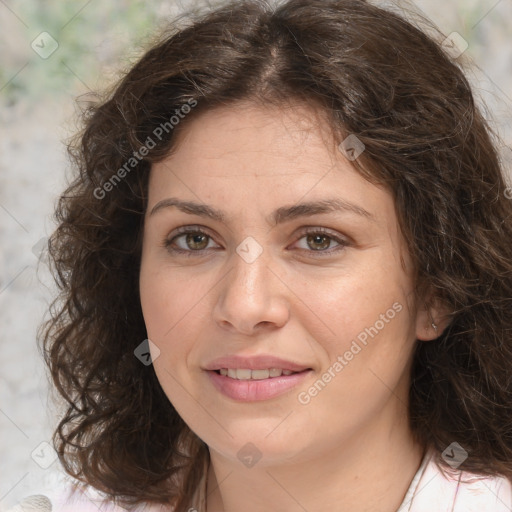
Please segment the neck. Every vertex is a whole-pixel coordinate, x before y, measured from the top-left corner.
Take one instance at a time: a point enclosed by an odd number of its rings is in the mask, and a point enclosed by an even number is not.
[[[272,463],[262,464],[263,458],[254,467],[241,469],[239,464],[210,449],[211,462],[208,475],[207,497],[207,512],[259,512],[263,510],[272,510],[276,512],[313,512],[327,510],[349,510],[353,512],[396,512],[401,504],[424,455],[424,449],[414,441],[406,418],[399,422],[383,430],[381,424],[356,434],[343,442],[330,444],[327,449],[312,449],[313,455],[300,455],[284,463]]]

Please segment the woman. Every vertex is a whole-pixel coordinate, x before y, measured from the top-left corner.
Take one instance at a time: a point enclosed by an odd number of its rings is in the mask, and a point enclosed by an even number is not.
[[[398,15],[360,0],[288,0],[274,9],[262,2],[232,2],[168,36],[144,55],[103,103],[92,108],[73,154],[79,173],[60,201],[57,213],[59,224],[50,245],[62,294],[43,333],[47,359],[55,384],[69,406],[56,432],[54,443],[67,472],[122,505],[149,506],[151,510],[229,512],[322,510],[379,511],[502,511],[512,508],[512,429],[510,364],[512,324],[512,209],[497,154],[463,73],[441,44]],[[86,498],[54,500],[54,509],[75,510],[91,507]]]

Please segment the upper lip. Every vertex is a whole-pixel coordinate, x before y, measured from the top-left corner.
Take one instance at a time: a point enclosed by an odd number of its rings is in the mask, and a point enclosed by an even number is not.
[[[221,368],[234,369],[245,369],[258,370],[274,368],[298,372],[312,368],[309,366],[297,363],[270,355],[244,356],[233,355],[219,358],[212,361],[205,366],[204,369],[209,370],[220,370]]]

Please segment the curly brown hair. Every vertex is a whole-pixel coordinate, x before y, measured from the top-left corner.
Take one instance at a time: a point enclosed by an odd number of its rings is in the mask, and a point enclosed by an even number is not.
[[[294,99],[327,113],[334,134],[356,134],[366,149],[353,165],[371,182],[385,184],[393,194],[400,225],[415,265],[418,291],[427,290],[452,313],[449,325],[435,342],[417,342],[411,378],[409,424],[422,445],[436,449],[439,467],[444,465],[440,453],[455,439],[470,453],[461,469],[486,475],[512,475],[512,280],[512,202],[506,198],[506,184],[488,124],[479,111],[464,73],[436,39],[402,16],[360,0],[288,0],[274,8],[263,1],[235,1],[197,17],[188,26],[174,27],[132,67],[106,99],[90,107],[84,116],[84,129],[69,146],[77,175],[61,197],[56,212],[58,226],[49,243],[60,294],[51,308],[51,319],[41,328],[45,355],[55,385],[68,407],[56,430],[53,440],[66,472],[125,503],[156,502],[172,505],[176,511],[186,510],[209,455],[207,446],[187,427],[161,389],[152,366],[143,367],[133,352],[147,336],[141,309],[138,286],[142,228],[150,167],[170,154],[178,131],[200,112],[246,99],[279,105]]]

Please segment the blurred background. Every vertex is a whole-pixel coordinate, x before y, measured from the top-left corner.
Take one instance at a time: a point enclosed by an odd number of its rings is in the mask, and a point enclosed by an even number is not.
[[[59,408],[49,392],[48,380],[36,342],[36,332],[55,290],[43,257],[47,238],[54,228],[52,214],[56,199],[65,186],[70,171],[63,142],[77,130],[77,114],[93,92],[112,84],[156,37],[167,20],[192,9],[202,9],[215,2],[182,1],[74,0],[0,0],[0,337],[0,510],[5,510],[25,496],[39,492],[58,481],[62,474],[50,443]],[[500,138],[500,151],[510,170],[512,162],[512,0],[417,0],[407,5],[431,19],[449,39],[465,65],[479,102]]]

